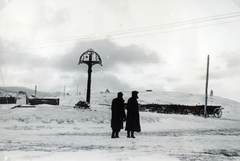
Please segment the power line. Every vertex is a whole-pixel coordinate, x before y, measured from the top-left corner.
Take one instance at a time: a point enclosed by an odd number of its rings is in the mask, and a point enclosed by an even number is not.
[[[185,28],[176,30],[164,31],[155,33],[147,34],[138,35],[132,36],[130,37],[138,37],[150,35],[155,35],[159,34],[168,33],[182,31],[193,29],[202,28],[206,27],[219,25],[232,23],[236,22],[240,22],[240,20],[236,21],[231,21],[225,22],[214,24],[205,25],[194,27]],[[129,37],[122,37],[125,38],[131,38]],[[122,38],[117,38],[120,39]]]
[[[231,13],[222,15],[218,15],[214,16],[201,18],[184,21],[181,21],[173,23],[165,24],[161,25],[153,26],[142,28],[133,29],[122,31],[113,32],[105,33],[102,34],[113,34],[111,35],[120,34],[131,33],[135,32],[139,32],[153,30],[161,29],[165,28],[176,27],[191,24],[199,23],[203,22],[212,21],[218,20],[231,18],[236,17],[240,17],[240,12],[235,12],[237,13]]]
[[[192,24],[200,23],[204,22],[213,21],[227,19],[231,18],[240,17],[240,12],[234,12],[236,13],[231,13],[206,17],[194,19],[184,21],[180,21],[172,23],[159,25],[146,27],[142,28],[131,29],[127,30],[119,31],[109,32],[94,34],[79,36],[67,37],[63,38],[49,39],[32,41],[32,44],[33,43],[37,42],[46,41],[56,41],[54,40],[61,41],[69,41],[81,39],[88,39],[94,37],[113,36],[126,34],[130,34],[139,32],[157,30],[166,28],[170,28],[177,27]],[[30,43],[31,43],[31,42],[27,42]]]
[[[201,28],[206,27],[219,25],[237,22],[239,22],[240,20],[229,21],[225,22],[221,22],[213,24],[203,25],[194,27],[190,27],[179,29],[172,30],[159,32],[149,33],[144,34],[143,32],[152,31],[163,29],[167,28],[167,29],[176,27],[180,27],[187,24],[187,25],[196,24],[198,23],[216,20],[228,19],[240,16],[240,12],[235,12],[237,13],[233,13],[227,14],[214,16],[202,18],[194,19],[186,21],[181,21],[173,23],[165,24],[161,25],[135,29],[122,31],[112,32],[98,34],[98,36],[93,36],[89,35],[85,37],[81,37],[75,38],[73,36],[71,40],[69,36],[69,39],[59,39],[61,40],[55,39],[48,39],[52,41],[57,40],[59,40],[54,42],[54,43],[59,42],[66,42],[80,40],[89,40],[94,39],[103,38],[107,36],[116,36],[133,34],[137,33],[142,32],[143,34],[127,36],[125,37],[119,37],[114,39],[121,39],[135,37],[139,37],[143,36],[161,34],[166,33],[175,32],[193,29]],[[44,46],[44,48],[59,46],[61,45],[51,45],[49,46]],[[71,43],[67,44],[63,44],[65,45],[69,45],[74,44],[76,43]],[[35,48],[41,48],[42,46],[38,47],[32,47]],[[155,27],[158,27],[156,30]],[[29,48],[30,49],[25,49],[27,50],[31,49]]]

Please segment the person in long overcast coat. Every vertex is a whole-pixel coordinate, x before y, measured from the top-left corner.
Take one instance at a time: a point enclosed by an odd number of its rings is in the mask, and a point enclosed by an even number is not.
[[[139,117],[139,113],[138,100],[137,102],[138,96],[138,92],[136,91],[132,91],[132,97],[128,99],[127,105],[126,110],[127,108],[127,115],[126,126],[125,130],[127,131],[127,136],[128,138],[132,137],[130,138],[135,138],[134,133],[135,132],[141,132],[140,121]]]
[[[119,133],[122,128],[123,130],[123,121],[127,120],[126,119],[126,117],[124,107],[124,99],[122,98],[123,94],[122,92],[119,92],[117,98],[113,99],[112,102],[111,110],[112,112],[112,117],[111,121],[112,133],[111,138],[119,138]]]

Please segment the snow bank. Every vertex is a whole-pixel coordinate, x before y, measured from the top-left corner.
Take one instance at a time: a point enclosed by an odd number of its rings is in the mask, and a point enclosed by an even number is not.
[[[111,131],[110,125],[111,115],[110,105],[113,98],[117,95],[113,93],[104,93],[102,94],[93,94],[91,101],[91,109],[73,109],[74,105],[80,100],[84,100],[84,96],[80,95],[76,96],[67,96],[64,98],[60,98],[60,106],[44,105],[38,105],[34,108],[19,108],[11,109],[12,105],[0,105],[0,125],[1,129],[0,154],[0,160],[17,161],[71,160],[75,161],[80,160],[146,160],[165,160],[169,161],[182,160],[201,160],[199,161],[210,160],[218,161],[225,160],[240,160],[240,129],[239,125],[240,103],[219,97],[211,97],[209,103],[220,105],[224,107],[222,118],[218,119],[214,118],[206,118],[190,115],[164,114],[145,112],[140,112],[140,120],[142,129],[142,133],[136,133],[136,139],[130,139],[126,137],[126,132],[122,129],[119,139],[110,139]],[[203,96],[199,95],[194,95],[165,92],[155,93],[139,92],[139,103],[178,103],[182,102],[192,104],[201,103]],[[123,99],[127,100],[130,95],[126,92]]]

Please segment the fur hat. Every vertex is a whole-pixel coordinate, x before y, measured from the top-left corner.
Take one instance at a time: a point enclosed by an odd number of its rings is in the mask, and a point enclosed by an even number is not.
[[[122,97],[123,95],[123,93],[122,92],[118,92],[117,96],[118,94],[118,97]]]
[[[140,92],[136,91],[132,91],[132,94],[138,94]]]

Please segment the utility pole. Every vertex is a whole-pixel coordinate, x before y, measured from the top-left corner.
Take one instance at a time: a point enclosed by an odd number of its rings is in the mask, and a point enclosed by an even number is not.
[[[100,55],[91,49],[88,50],[81,55],[79,61],[78,65],[82,63],[84,63],[88,65],[88,76],[87,87],[87,91],[86,102],[90,103],[90,99],[91,87],[91,80],[92,66],[96,64],[100,64],[102,67],[102,61],[100,57]]]
[[[35,97],[37,97],[37,85],[35,85]]]
[[[209,59],[210,59],[208,54],[207,61],[207,68],[206,81],[205,96],[205,100],[204,113],[204,117],[207,117],[207,106],[208,92],[208,86],[209,72]]]
[[[78,84],[77,86],[77,95],[79,95]]]
[[[65,86],[64,84],[64,89],[63,98],[65,98]]]

